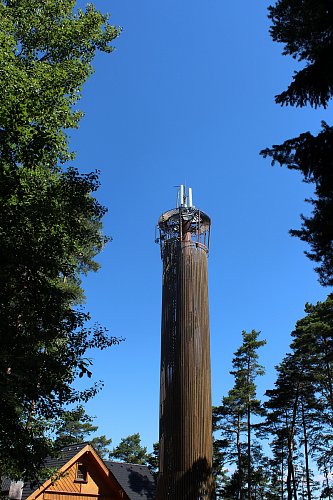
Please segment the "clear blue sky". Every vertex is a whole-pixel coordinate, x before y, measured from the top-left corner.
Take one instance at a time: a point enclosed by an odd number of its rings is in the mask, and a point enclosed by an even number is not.
[[[105,221],[105,231],[114,238],[100,256],[101,270],[84,281],[88,309],[95,320],[108,327],[113,335],[127,338],[123,344],[102,353],[93,353],[95,379],[104,379],[105,389],[87,405],[87,412],[95,416],[100,432],[112,438],[115,446],[122,437],[139,431],[149,449],[158,438],[161,291],[161,265],[159,249],[154,243],[154,228],[160,213],[175,206],[176,184],[185,183],[193,188],[195,204],[212,217],[211,251],[209,261],[213,403],[217,404],[230,387],[232,380],[229,372],[233,353],[241,343],[241,330],[257,329],[268,342],[260,357],[268,372],[259,382],[260,393],[274,384],[274,368],[288,350],[290,335],[296,321],[303,316],[304,304],[324,299],[329,291],[320,287],[311,264],[304,255],[305,245],[287,234],[289,229],[300,227],[299,214],[310,210],[302,200],[311,193],[298,174],[271,165],[258,154],[261,149],[308,130],[316,132],[326,115],[322,110],[280,108],[274,102],[274,95],[285,89],[296,66],[295,62],[281,55],[282,47],[273,43],[268,35],[267,1],[172,0],[162,2],[154,0],[106,0],[94,2],[101,10],[110,12],[112,23],[123,27],[123,33],[115,43],[116,51],[110,55],[99,55],[95,62],[95,73],[84,88],[80,107],[86,114],[79,129],[72,134],[72,146],[77,152],[76,164],[82,172],[100,169],[102,185],[97,198],[110,209]]]

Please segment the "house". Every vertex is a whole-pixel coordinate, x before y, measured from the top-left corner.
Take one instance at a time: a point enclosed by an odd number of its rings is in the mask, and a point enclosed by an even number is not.
[[[58,471],[56,479],[52,478],[46,480],[38,486],[33,487],[28,483],[3,481],[1,491],[7,490],[7,498],[15,500],[124,500],[151,500],[155,498],[155,480],[147,466],[115,462],[102,460],[89,443],[68,446],[62,449],[58,458],[48,458],[45,463],[45,467]]]

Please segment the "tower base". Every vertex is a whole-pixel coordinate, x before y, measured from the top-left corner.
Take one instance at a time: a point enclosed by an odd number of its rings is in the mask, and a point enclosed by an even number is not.
[[[163,473],[159,474],[157,488],[157,493],[156,500],[210,500],[214,498],[214,492],[211,468],[206,459],[199,459],[190,470],[170,473]]]

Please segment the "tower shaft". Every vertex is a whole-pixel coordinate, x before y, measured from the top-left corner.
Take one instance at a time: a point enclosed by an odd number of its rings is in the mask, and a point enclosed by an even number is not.
[[[183,211],[179,208],[179,226],[172,228],[172,237],[164,240],[162,253],[163,271],[160,395],[160,467],[157,494],[157,499],[188,500],[211,498],[212,482],[211,477],[212,455],[212,422],[209,324],[207,247],[195,238],[202,233],[200,223],[200,211],[193,211],[193,219],[182,218]],[[163,220],[159,227],[166,227]]]

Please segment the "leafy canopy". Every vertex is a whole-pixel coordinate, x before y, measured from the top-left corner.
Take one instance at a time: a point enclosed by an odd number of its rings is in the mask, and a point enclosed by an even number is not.
[[[80,276],[99,268],[95,258],[108,239],[102,234],[102,218],[107,210],[93,197],[99,185],[97,173],[81,174],[68,163],[74,156],[69,149],[67,130],[77,127],[82,114],[75,107],[80,97],[82,86],[92,72],[92,61],[97,51],[112,52],[111,42],[119,35],[119,29],[108,24],[108,17],[89,4],[84,11],[76,8],[73,0],[0,0],[0,7],[0,141],[0,196],[2,209],[0,215],[0,352],[0,472],[14,477],[35,478],[45,456],[53,450],[49,433],[58,425],[64,414],[64,407],[89,399],[100,387],[99,382],[82,391],[75,390],[72,385],[76,377],[91,376],[91,362],[85,355],[90,348],[105,348],[119,342],[98,326],[91,328],[85,326],[90,317],[81,307],[84,297]]]
[[[0,156],[10,166],[34,167],[38,164],[54,168],[58,162],[63,163],[72,157],[68,150],[67,129],[77,128],[82,113],[73,107],[80,99],[82,86],[92,72],[92,62],[97,49],[107,53],[112,51],[111,41],[118,36],[120,30],[108,23],[108,17],[96,10],[92,4],[88,5],[85,11],[75,9],[75,1],[71,0],[1,0],[0,5],[0,48],[1,68],[0,91],[2,98],[0,109]]]

